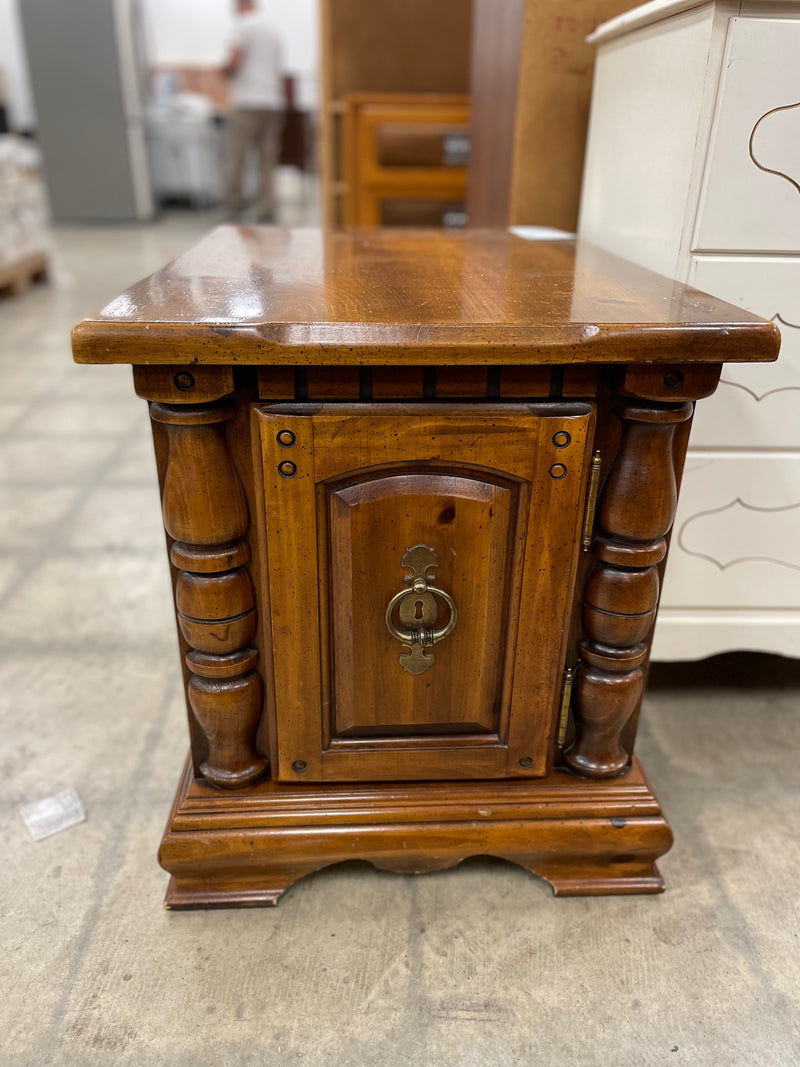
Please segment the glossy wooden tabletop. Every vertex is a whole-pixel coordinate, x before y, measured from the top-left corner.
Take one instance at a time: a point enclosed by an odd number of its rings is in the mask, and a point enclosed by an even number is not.
[[[571,241],[529,241],[503,231],[369,230],[341,233],[273,228],[221,227],[163,270],[131,288],[74,330],[73,347],[78,363],[335,364],[486,364],[695,361],[699,362],[766,361],[777,357],[779,339],[777,328],[740,309],[638,267],[590,245]]]

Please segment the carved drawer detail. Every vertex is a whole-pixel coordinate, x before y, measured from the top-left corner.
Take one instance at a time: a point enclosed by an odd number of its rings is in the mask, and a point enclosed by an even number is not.
[[[792,454],[701,453],[691,453],[687,459],[673,541],[666,573],[662,605],[667,608],[724,606],[733,609],[800,608],[800,460]]]
[[[800,257],[748,257],[719,255],[696,257],[692,265],[691,284],[717,295],[776,323],[781,331],[782,342],[780,358],[775,363],[730,365],[724,366],[717,392],[699,405],[692,433],[692,447],[797,447],[800,443],[800,420],[796,417],[800,396],[800,287],[797,280],[800,275]],[[800,212],[800,194],[796,195]]]
[[[696,233],[692,244],[693,250],[716,251],[800,253],[800,141],[800,109],[798,105],[797,56],[800,51],[800,19],[732,18],[730,24]]]

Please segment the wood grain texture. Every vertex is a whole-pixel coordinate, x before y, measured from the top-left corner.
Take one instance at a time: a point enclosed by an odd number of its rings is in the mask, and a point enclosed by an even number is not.
[[[654,861],[671,847],[672,834],[636,759],[628,775],[612,782],[590,783],[558,773],[541,780],[510,782],[431,782],[378,786],[366,784],[313,786],[265,782],[241,794],[222,794],[194,780],[187,766],[159,852],[159,862],[172,876],[165,903],[172,908],[275,905],[288,887],[302,877],[329,865],[359,857],[382,869],[408,874],[443,870],[474,854],[495,856],[520,865],[550,882],[556,895],[593,895],[661,892],[664,887]]]
[[[423,369],[419,367],[403,367],[388,366],[373,368],[371,373],[372,389],[372,399],[376,401],[390,399],[421,399],[424,394],[424,382]]]
[[[271,366],[263,367],[257,367],[258,393],[259,398],[267,400],[294,399],[295,395],[295,383],[294,368],[290,366]]]
[[[234,413],[233,404],[223,403],[190,407],[151,403],[151,419],[166,429],[167,457],[163,478],[162,505],[165,528],[173,542],[172,563],[179,568],[174,585],[179,629],[191,650],[185,658],[188,669],[187,696],[194,722],[202,733],[203,751],[195,753],[194,764],[209,781],[226,788],[242,788],[262,775],[267,766],[257,749],[256,738],[262,713],[263,683],[255,668],[259,654],[249,645],[256,633],[257,615],[255,591],[246,566],[251,554],[243,538],[249,528],[249,514],[244,491],[227,445],[225,426]],[[156,388],[161,392],[164,384],[155,379]]]
[[[656,892],[663,886],[653,863],[670,845],[670,831],[632,753],[648,649],[694,399],[713,388],[722,360],[774,359],[778,338],[773,325],[581,244],[527,242],[504,233],[320,235],[312,232],[226,228],[76,329],[76,359],[134,363],[138,390],[149,398],[185,670],[192,754],[162,845],[161,861],[173,876],[167,902],[176,907],[273,903],[298,876],[356,856],[393,871],[436,871],[477,853],[503,857],[546,877],[559,893]],[[385,607],[404,582],[403,555],[417,541],[437,550],[436,581],[458,604],[458,626],[433,647],[431,671],[404,675],[398,658],[403,647],[386,629]],[[597,448],[607,460],[591,555],[581,550],[590,454]],[[560,738],[561,678],[579,660],[568,733]]]
[[[166,530],[174,540],[191,544],[215,546],[240,539],[247,530],[249,519],[244,493],[227,447],[224,424],[233,414],[232,406],[226,404],[182,408],[153,403],[150,408],[151,418],[168,427],[169,451],[167,475],[162,498],[162,510]]]
[[[436,376],[436,396],[442,398],[452,398],[487,397],[487,368],[475,367],[442,367],[437,369]],[[531,393],[519,393],[520,397]]]
[[[571,602],[593,411],[588,403],[532,405],[414,405],[302,407],[256,409],[264,467],[264,537],[269,563],[277,753],[272,771],[284,780],[352,780],[540,776],[549,771],[565,632],[563,618]],[[459,622],[454,633],[434,649],[436,665],[422,676],[404,673],[397,659],[403,648],[385,629],[385,606],[403,585],[402,555],[415,543],[431,544],[441,560],[436,579],[458,604]],[[282,448],[278,438],[288,430],[295,436],[291,449]],[[296,469],[289,478],[279,468],[289,454]]]
[[[538,397],[546,397],[550,395],[552,380],[551,368],[538,366],[531,367],[521,366],[508,366],[501,369],[499,395],[503,398]]]
[[[572,0],[568,6],[561,0],[526,0],[516,122],[514,157],[511,179],[510,221],[515,224],[551,225],[571,232],[576,229],[593,77],[595,48],[586,43],[586,36],[601,23],[631,8],[630,0]]]
[[[722,365],[710,363],[705,365],[692,365],[678,364],[671,366],[632,365],[625,368],[618,390],[621,393],[644,399],[667,401],[697,400],[710,395],[715,391],[719,382]]]
[[[170,404],[200,404],[214,401],[233,395],[234,385],[232,368],[207,366],[199,368],[188,364],[173,364],[169,366],[133,366],[134,387],[138,396],[150,400]]]
[[[357,367],[316,367],[307,369],[306,384],[308,399],[315,400],[348,399],[353,400],[359,398],[359,372]]]
[[[401,4],[364,0],[323,0],[328,12],[329,41],[323,41],[323,49],[330,49],[331,75],[331,91],[338,100],[346,93],[359,91],[464,93],[468,90],[470,37],[470,0],[439,0],[433,5],[427,0],[403,0]]]
[[[73,332],[73,349],[77,362],[152,364],[190,363],[221,365],[248,364],[429,366],[475,364],[692,363],[776,359],[780,338],[776,327],[742,310],[636,266],[586,243],[526,241],[502,231],[453,232],[384,230],[340,234],[267,228],[223,227],[212,232],[200,245],[108,305],[96,318],[84,320]]]
[[[319,517],[329,528],[332,648],[335,670],[334,725],[336,737],[498,732],[504,635],[511,591],[519,581],[520,554],[513,555],[521,486],[519,482],[453,469],[421,471],[415,464],[385,474],[326,486]],[[407,570],[400,564],[405,550],[414,544],[432,542],[441,563],[435,570],[436,584],[455,598],[460,618],[454,633],[430,650],[435,656],[435,669],[416,677],[402,670],[398,655],[404,650],[380,622],[392,596],[403,588]]]
[[[577,365],[567,365],[562,368],[562,376],[561,395],[568,397],[592,397],[597,394],[598,386],[598,370],[597,366]]]
[[[596,565],[590,575],[584,592],[583,625],[586,637],[580,646],[580,660],[574,689],[575,741],[564,757],[571,770],[593,779],[618,775],[629,763],[630,755],[621,742],[623,731],[640,704],[644,686],[648,641],[656,616],[660,586],[658,565],[666,555],[668,534],[674,520],[677,498],[674,439],[675,428],[691,418],[693,408],[691,402],[673,405],[627,399],[616,407],[622,424],[622,440],[600,504],[598,523],[605,536],[595,540]]]
[[[470,87],[472,105],[471,142],[467,206],[469,225],[477,227],[506,226],[510,219],[511,186],[519,89],[519,76],[526,0],[473,0]]]

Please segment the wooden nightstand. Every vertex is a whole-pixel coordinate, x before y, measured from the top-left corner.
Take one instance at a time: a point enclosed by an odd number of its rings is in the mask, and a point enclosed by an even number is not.
[[[225,227],[75,329],[73,350],[79,363],[132,363],[136,391],[150,403],[186,683],[191,752],[162,843],[160,862],[173,875],[166,901],[172,907],[273,903],[295,879],[331,863],[359,857],[392,871],[431,872],[478,853],[507,858],[546,878],[560,894],[655,892],[663,888],[654,860],[671,846],[671,831],[632,751],[652,630],[694,400],[714,392],[722,362],[776,359],[780,339],[774,325],[582,243],[527,241],[504,232],[364,231],[348,234]]]

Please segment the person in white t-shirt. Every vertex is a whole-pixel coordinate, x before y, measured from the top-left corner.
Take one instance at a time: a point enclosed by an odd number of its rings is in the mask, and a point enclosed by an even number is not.
[[[285,112],[285,100],[283,84],[283,42],[276,28],[258,8],[255,0],[236,0],[237,14],[230,55],[223,72],[232,79],[232,112],[230,125],[225,204],[230,218],[238,218],[244,207],[242,184],[244,165],[249,149],[258,150],[260,163],[259,222],[274,222],[274,169],[277,164]]]

